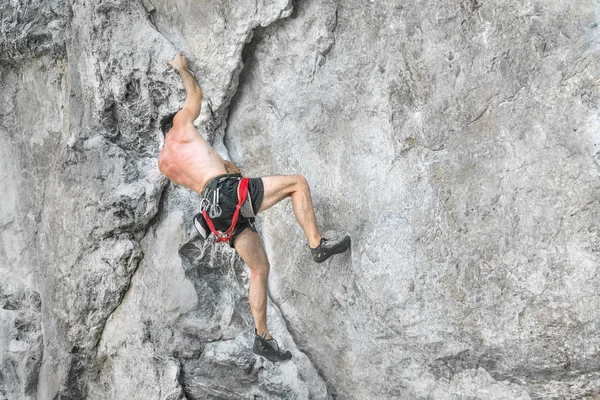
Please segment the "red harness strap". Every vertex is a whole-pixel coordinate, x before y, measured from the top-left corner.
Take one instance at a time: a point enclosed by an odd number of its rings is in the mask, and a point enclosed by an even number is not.
[[[228,230],[224,232],[220,233],[216,230],[213,223],[209,217],[206,210],[202,211],[202,215],[203,215],[209,227],[212,232],[216,237],[216,241],[219,242],[229,241],[233,234],[235,228],[242,204],[246,201],[248,190],[248,178],[242,178],[240,183],[239,190],[239,200],[232,218],[232,224]]]

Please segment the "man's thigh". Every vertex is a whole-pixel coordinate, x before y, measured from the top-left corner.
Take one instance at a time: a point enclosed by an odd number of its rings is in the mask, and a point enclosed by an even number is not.
[[[236,237],[234,243],[234,248],[250,268],[268,265],[268,258],[257,233],[252,230],[247,228]]]
[[[271,176],[262,178],[264,187],[264,196],[260,207],[259,212],[265,211],[285,198],[289,196],[294,192],[295,188],[299,181],[300,177],[296,175],[297,176]]]

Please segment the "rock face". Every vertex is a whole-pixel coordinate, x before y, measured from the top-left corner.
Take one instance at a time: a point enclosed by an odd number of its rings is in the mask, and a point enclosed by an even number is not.
[[[594,399],[600,390],[600,129],[599,9],[597,2],[444,0],[440,2],[355,0],[258,1],[126,0],[0,1],[0,399],[199,399],[216,398],[355,399]],[[198,239],[190,221],[200,205],[197,195],[167,182],[155,163],[162,141],[157,121],[180,107],[185,95],[179,78],[162,60],[183,49],[206,95],[197,127],[223,156],[239,164],[247,175],[304,174],[309,181],[322,230],[347,231],[353,238],[352,251],[320,265],[312,263],[288,201],[259,216],[259,229],[271,262],[269,324],[280,343],[293,352],[293,361],[277,365],[259,360],[250,352],[253,325],[247,299],[248,269],[229,247]]]

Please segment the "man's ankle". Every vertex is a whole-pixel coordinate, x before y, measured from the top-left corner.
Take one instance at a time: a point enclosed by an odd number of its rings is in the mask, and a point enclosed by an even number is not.
[[[309,247],[312,249],[314,249],[320,246],[321,242],[321,238],[320,236],[317,238],[313,238],[313,241],[309,240]]]
[[[264,340],[270,340],[273,338],[268,330],[264,330],[260,331],[257,329],[255,329],[256,335],[263,337],[264,334]]]

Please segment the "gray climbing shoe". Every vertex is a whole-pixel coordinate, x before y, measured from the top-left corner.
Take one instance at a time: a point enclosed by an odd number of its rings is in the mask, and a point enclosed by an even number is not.
[[[333,240],[322,238],[319,246],[315,248],[311,248],[311,252],[313,260],[318,263],[322,263],[323,262],[333,255],[345,252],[350,246],[351,240],[350,236],[346,236],[337,240]]]
[[[255,336],[253,350],[254,353],[272,362],[276,362],[285,361],[290,359],[293,357],[289,351],[282,352],[279,348],[277,341],[275,339],[265,340],[266,332],[261,336],[255,333]]]

